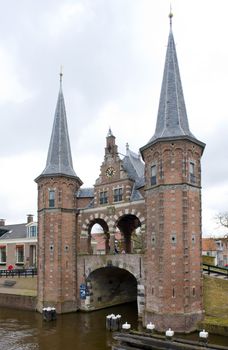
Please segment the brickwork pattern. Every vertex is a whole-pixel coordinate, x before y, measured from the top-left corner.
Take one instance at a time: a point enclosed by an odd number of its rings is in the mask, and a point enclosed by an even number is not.
[[[146,319],[158,323],[161,330],[172,320],[172,326],[180,331],[193,327],[194,321],[202,316],[202,286],[201,259],[201,196],[200,192],[201,180],[200,159],[202,151],[199,146],[186,140],[177,140],[170,142],[160,142],[144,150],[144,158],[146,166],[146,222],[147,226],[146,233],[147,250],[145,255],[146,297]],[[150,168],[155,164],[157,168],[156,185],[151,185]],[[190,162],[195,163],[195,171],[194,178],[190,177]]]

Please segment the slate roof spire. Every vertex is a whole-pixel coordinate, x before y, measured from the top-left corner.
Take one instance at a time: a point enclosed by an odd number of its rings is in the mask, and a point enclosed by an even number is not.
[[[107,137],[114,136],[112,132],[111,128],[110,126],[108,132]]]
[[[67,120],[65,106],[64,98],[62,90],[62,80],[63,74],[61,68],[60,75],[60,86],[56,108],[55,113],[53,126],[52,133],[50,141],[48,154],[47,159],[46,166],[44,170],[41,175],[65,175],[73,177],[77,177],[77,176],[73,168],[70,143],[68,131]]]
[[[188,120],[184,98],[177,57],[175,44],[172,29],[172,19],[173,15],[170,10],[169,18],[170,20],[170,29],[166,54],[165,64],[159,104],[156,127],[154,135],[142,149],[146,148],[150,145],[158,140],[174,138],[189,138],[203,146],[204,144],[197,140],[190,130]]]

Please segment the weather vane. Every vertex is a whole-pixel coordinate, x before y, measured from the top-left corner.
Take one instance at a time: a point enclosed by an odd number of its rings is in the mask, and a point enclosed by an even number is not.
[[[60,84],[62,84],[63,71],[63,67],[61,64],[60,69]]]
[[[170,28],[172,28],[172,16],[173,18],[172,7],[170,3],[170,11],[169,15],[170,23]]]

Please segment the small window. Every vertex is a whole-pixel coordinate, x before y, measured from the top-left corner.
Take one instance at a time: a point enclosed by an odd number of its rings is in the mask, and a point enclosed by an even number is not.
[[[195,164],[194,162],[190,162],[190,166],[189,170],[190,176],[190,182],[194,184],[196,182],[195,171]]]
[[[154,164],[151,168],[151,185],[156,185],[157,181],[157,166],[155,165]]]
[[[100,197],[99,198],[100,204],[104,204],[108,203],[108,198],[107,191],[102,191],[102,193],[101,191],[99,195]]]
[[[51,208],[55,207],[55,191],[54,190],[50,190],[49,193],[49,208]]]
[[[19,245],[17,246],[16,247],[16,263],[19,264],[24,263],[24,247],[23,245]]]
[[[121,188],[116,188],[118,189],[114,189],[114,202],[122,201],[123,197],[123,189]]]
[[[33,238],[37,237],[37,226],[35,225],[33,225],[29,227],[29,237]]]
[[[1,263],[4,264],[6,263],[6,246],[0,246],[0,265]]]

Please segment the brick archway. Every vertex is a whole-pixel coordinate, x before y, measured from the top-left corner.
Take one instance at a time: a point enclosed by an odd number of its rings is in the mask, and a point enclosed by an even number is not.
[[[145,219],[140,212],[133,209],[129,210],[130,209],[120,210],[114,217],[115,221],[113,231],[117,231],[117,227],[120,230],[122,238],[122,252],[127,253],[131,253],[136,252],[138,253],[142,251],[142,237],[144,236],[145,228]],[[140,228],[140,233],[136,233],[136,229]]]

